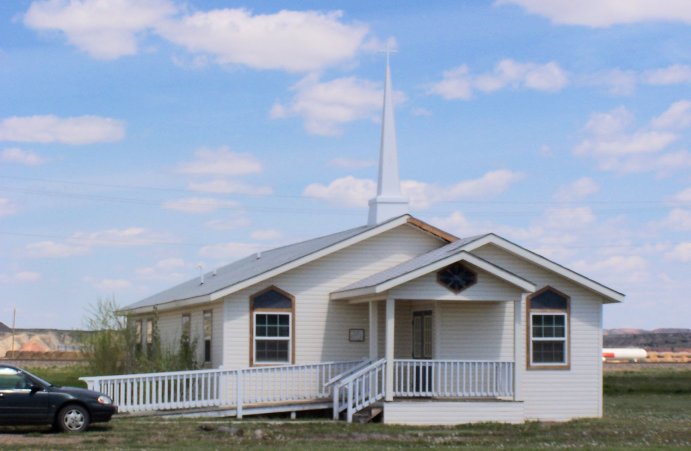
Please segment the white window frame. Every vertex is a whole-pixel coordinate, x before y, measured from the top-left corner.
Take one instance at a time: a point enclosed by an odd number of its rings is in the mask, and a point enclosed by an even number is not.
[[[544,367],[564,367],[569,365],[568,357],[569,359],[569,331],[568,329],[569,325],[567,312],[550,310],[531,310],[530,315],[530,322],[529,326],[530,342],[529,350],[530,358],[530,365],[537,367],[543,366]],[[533,337],[533,316],[562,316],[564,319],[564,337]],[[560,362],[535,362],[533,356],[533,342],[541,342],[539,341],[546,342],[548,341],[553,342],[558,341],[563,342],[564,350],[564,360]]]
[[[253,317],[253,360],[254,364],[263,365],[287,365],[291,364],[292,358],[292,348],[293,332],[292,313],[285,311],[257,310],[253,312],[254,316]],[[258,337],[257,332],[257,315],[284,315],[288,316],[288,322],[289,332],[288,337]],[[286,361],[265,361],[257,359],[257,340],[270,341],[288,341],[288,353]]]

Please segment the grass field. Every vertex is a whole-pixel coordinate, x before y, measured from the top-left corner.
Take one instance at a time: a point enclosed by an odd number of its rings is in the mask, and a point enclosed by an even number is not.
[[[122,415],[106,425],[97,425],[85,434],[77,435],[58,434],[43,428],[18,428],[0,427],[0,447],[11,448],[53,449],[57,448],[84,449],[104,448],[111,449],[215,449],[228,448],[259,449],[332,449],[346,450],[365,449],[476,448],[545,449],[561,448],[610,449],[628,449],[691,448],[691,370],[647,369],[638,371],[619,371],[605,375],[605,418],[580,420],[563,423],[545,423],[531,422],[521,425],[486,424],[452,427],[400,427],[377,424],[356,425],[317,419],[281,420],[258,420],[250,418],[239,422],[227,419],[207,420],[176,419],[168,420],[152,417],[133,418]]]

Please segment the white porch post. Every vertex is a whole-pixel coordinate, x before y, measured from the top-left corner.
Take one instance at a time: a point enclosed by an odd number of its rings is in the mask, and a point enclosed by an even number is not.
[[[385,401],[393,401],[394,385],[394,338],[395,316],[395,300],[392,296],[387,296],[386,303],[386,340],[385,344],[386,372],[386,382]]]
[[[369,356],[370,360],[375,361],[378,359],[378,303],[375,301],[369,301]]]
[[[525,352],[527,352],[523,346],[524,340],[524,329],[523,318],[524,308],[527,304],[528,293],[523,293],[519,302],[518,300],[514,302],[514,386],[514,400],[522,400],[522,375],[525,362]]]

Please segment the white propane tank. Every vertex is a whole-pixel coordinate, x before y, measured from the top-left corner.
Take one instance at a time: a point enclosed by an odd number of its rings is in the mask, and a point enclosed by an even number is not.
[[[645,359],[647,356],[647,352],[645,349],[637,348],[603,348],[602,356],[604,360],[632,360],[637,361],[640,359]]]

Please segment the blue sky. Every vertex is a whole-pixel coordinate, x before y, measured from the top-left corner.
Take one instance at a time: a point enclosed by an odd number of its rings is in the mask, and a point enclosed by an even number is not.
[[[401,176],[415,216],[462,237],[492,231],[627,294],[626,303],[605,307],[605,327],[690,327],[691,253],[691,3],[672,0],[582,0],[430,1],[328,2],[252,2],[151,0],[41,0],[0,2],[0,321],[10,324],[16,306],[18,327],[81,327],[87,310],[98,298],[113,297],[123,306],[197,275],[199,263],[207,271],[253,252],[365,224],[376,173],[384,65],[383,48],[396,47],[392,63]]]

